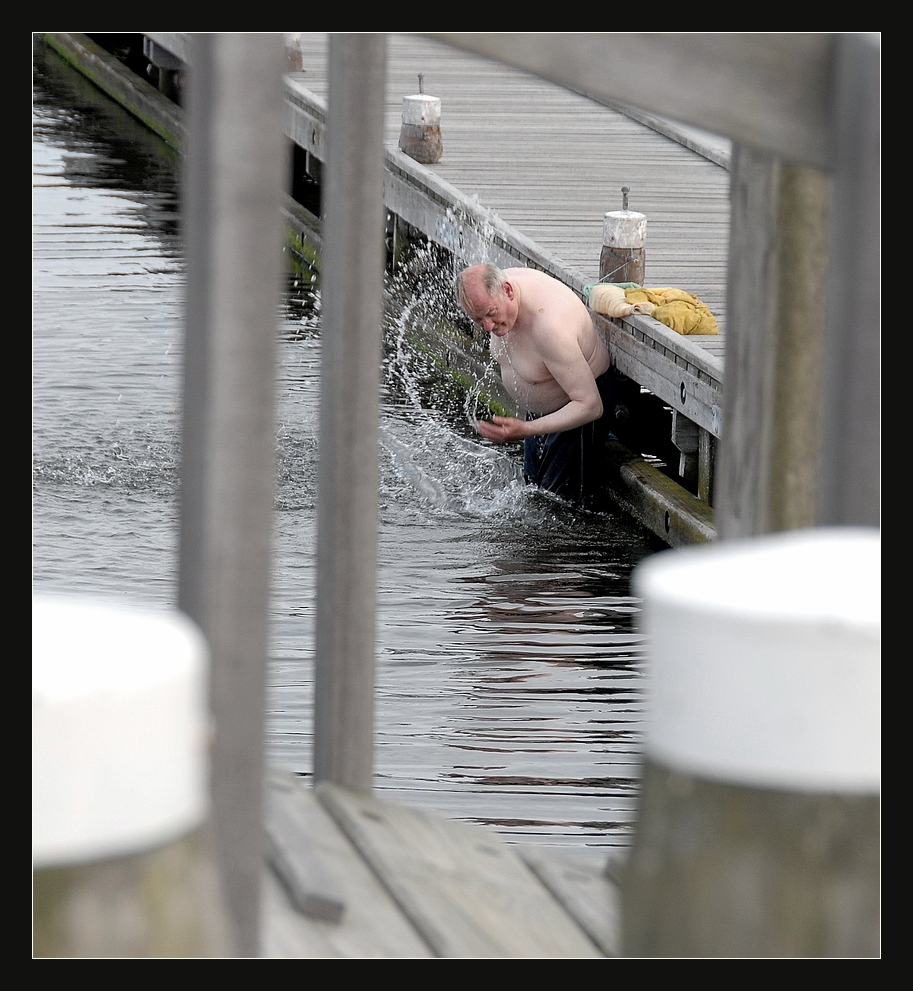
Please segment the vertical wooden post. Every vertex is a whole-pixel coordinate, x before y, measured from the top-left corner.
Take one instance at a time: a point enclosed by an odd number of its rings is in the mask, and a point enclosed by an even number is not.
[[[603,230],[603,244],[600,257],[600,280],[617,283],[633,282],[644,286],[645,274],[645,247],[647,220],[645,215],[628,209],[628,187],[622,187],[623,201],[621,211],[608,212],[604,215]]]
[[[368,34],[332,34],[329,49],[328,152],[324,209],[324,260],[322,269],[321,402],[319,445],[315,724],[315,781],[327,780],[361,789],[372,787],[377,526],[378,432],[384,260],[384,198],[383,109],[385,66],[385,36]]]
[[[419,93],[404,97],[402,104],[402,121],[399,139],[399,148],[413,159],[424,164],[438,164],[442,155],[442,142],[440,121],[441,115],[441,102],[439,98],[425,95],[422,88],[422,74],[419,74]]]
[[[287,186],[288,157],[284,137],[282,76],[286,52],[281,34],[194,35],[188,99],[188,151],[185,176],[188,289],[182,496],[180,605],[205,631],[212,657],[211,691],[215,733],[213,752],[213,824],[218,861],[225,883],[241,956],[256,956],[259,930],[259,888],[265,853],[262,825],[263,734],[274,480],[274,427],[275,347],[283,266],[282,197]]]
[[[708,431],[701,429],[698,435],[698,497],[712,507],[714,503],[713,483],[717,442],[715,436]]]
[[[880,43],[872,34],[843,34],[836,37],[831,144],[834,165],[830,176],[741,147],[734,148],[725,395],[726,422],[721,442],[714,501],[717,535],[722,539],[814,525],[877,525],[880,518],[880,306],[878,298],[880,261]]]
[[[829,179],[819,171],[787,164],[764,153],[738,146],[733,149],[731,221],[724,396],[725,418],[715,476],[714,511],[719,540],[815,525],[819,479],[817,452],[820,422],[820,370],[824,337]]]
[[[822,525],[880,525],[880,314],[881,310],[880,219],[880,37],[872,34],[847,33],[837,35],[834,108],[833,219],[830,244],[832,263],[827,286],[828,331],[823,357],[820,465],[821,480],[818,515]]]

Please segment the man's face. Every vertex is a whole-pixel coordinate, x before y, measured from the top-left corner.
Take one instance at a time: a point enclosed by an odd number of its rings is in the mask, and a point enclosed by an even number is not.
[[[505,336],[513,327],[517,319],[518,309],[511,283],[505,283],[503,293],[493,296],[489,295],[482,284],[467,287],[466,296],[470,305],[466,310],[468,316],[480,327],[487,332],[499,337]]]

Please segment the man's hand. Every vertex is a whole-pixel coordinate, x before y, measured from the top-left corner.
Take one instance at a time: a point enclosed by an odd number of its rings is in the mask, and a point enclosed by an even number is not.
[[[491,421],[478,421],[477,428],[480,434],[485,438],[495,443],[503,443],[525,439],[529,435],[528,426],[526,421],[511,417],[494,416]]]

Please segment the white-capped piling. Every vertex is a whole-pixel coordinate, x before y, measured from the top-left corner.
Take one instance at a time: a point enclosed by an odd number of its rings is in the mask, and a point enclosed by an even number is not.
[[[208,834],[210,717],[208,703],[208,648],[201,632],[181,612],[132,606],[88,597],[36,595],[33,600],[32,777],[34,951],[40,957],[224,956],[231,950],[230,925],[222,903]]]
[[[649,648],[640,802],[634,836],[623,880],[623,954],[630,957],[870,957],[880,953],[880,534],[875,528],[825,528],[788,532],[657,554],[634,570],[634,589],[643,600],[642,624]]]
[[[413,159],[423,164],[437,164],[442,157],[441,114],[441,102],[439,98],[425,95],[423,91],[423,74],[419,74],[419,93],[404,97],[402,105],[402,121],[398,147]]]
[[[615,283],[629,282],[643,285],[645,273],[645,248],[647,219],[645,215],[628,209],[628,195],[631,189],[626,186],[622,188],[622,210],[604,213],[603,242],[600,259],[600,280]]]

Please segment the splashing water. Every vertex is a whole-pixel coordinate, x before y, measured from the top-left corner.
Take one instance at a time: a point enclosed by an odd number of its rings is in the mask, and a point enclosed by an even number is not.
[[[381,444],[391,461],[391,473],[401,481],[412,486],[417,494],[428,506],[439,510],[484,517],[507,512],[523,513],[525,484],[516,461],[509,456],[466,440],[437,418],[428,417],[416,424],[389,417],[381,424]]]
[[[381,446],[389,461],[392,476],[412,489],[429,508],[481,517],[525,512],[529,501],[516,448],[497,448],[481,440],[475,428],[479,418],[492,415],[487,403],[502,391],[494,362],[487,353],[487,341],[482,341],[455,302],[447,260],[434,248],[417,251],[410,266],[401,269],[388,287],[385,328],[385,415],[381,424]]]

